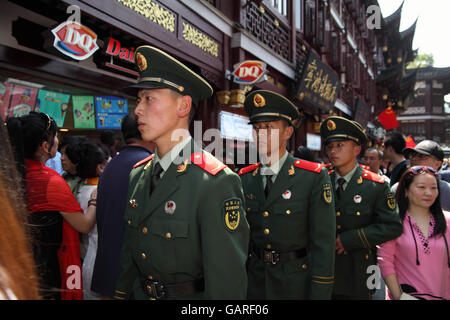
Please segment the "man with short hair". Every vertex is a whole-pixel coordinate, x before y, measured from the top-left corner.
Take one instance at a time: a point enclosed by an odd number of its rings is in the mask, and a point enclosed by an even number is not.
[[[132,113],[123,118],[121,124],[121,130],[126,146],[122,148],[121,152],[108,163],[103,172],[100,178],[98,186],[97,203],[97,213],[98,245],[92,280],[92,291],[99,293],[104,297],[111,298],[114,296],[115,283],[118,278],[120,255],[125,227],[124,217],[127,200],[129,174],[134,164],[152,154],[154,147],[154,143],[142,140],[141,134],[138,129],[137,116]]]
[[[408,148],[404,149],[403,153],[405,157],[409,160],[410,167],[417,166],[428,166],[432,168],[437,172],[438,172],[442,165],[444,157],[444,153],[441,147],[435,142],[431,140],[424,140],[419,143],[413,148]],[[446,181],[439,179],[439,190],[440,198],[442,209],[446,211],[450,211],[450,184]],[[397,191],[398,184],[392,186],[393,193]]]
[[[213,89],[204,79],[173,57],[153,46],[142,46],[136,49],[136,62],[140,75],[139,81],[128,89],[138,94],[135,113],[138,117],[138,127],[144,141],[153,141],[156,145],[155,154],[135,164],[130,174],[126,209],[125,214],[126,227],[120,261],[119,275],[116,286],[114,299],[245,299],[247,290],[247,276],[245,266],[248,251],[249,229],[244,208],[244,198],[239,177],[225,165],[197,145],[188,131],[189,121],[200,101],[212,96]]]
[[[368,267],[376,264],[376,246],[399,236],[402,232],[403,228],[398,215],[398,210],[394,196],[384,178],[368,170],[362,169],[356,161],[362,147],[367,143],[367,137],[359,123],[337,116],[332,116],[323,121],[320,128],[321,136],[324,142],[326,153],[332,164],[330,175],[333,190],[335,194],[336,220],[336,254],[335,283],[333,294],[333,299],[353,299],[364,300],[371,299],[371,292],[368,287]]]
[[[268,90],[256,90],[247,95],[244,106],[254,130],[254,136],[261,161],[239,170],[246,199],[247,216],[250,224],[250,250],[247,264],[248,276],[248,299],[330,299],[334,282],[334,241],[335,230],[334,207],[330,181],[326,170],[321,164],[297,159],[291,156],[286,150],[287,143],[294,131],[293,122],[300,116],[297,109],[287,98]]]
[[[399,181],[401,176],[406,170],[408,164],[402,152],[406,145],[406,139],[401,133],[397,132],[393,132],[387,139],[384,143],[384,154],[386,159],[388,159],[392,166],[392,171],[390,175],[390,186],[394,185],[395,183]]]
[[[363,160],[365,165],[369,166],[371,172],[373,172],[382,176],[386,178],[385,179],[389,184],[390,180],[386,175],[385,177],[383,170],[381,169],[383,161],[383,152],[380,150],[376,148],[369,148],[365,150]]]

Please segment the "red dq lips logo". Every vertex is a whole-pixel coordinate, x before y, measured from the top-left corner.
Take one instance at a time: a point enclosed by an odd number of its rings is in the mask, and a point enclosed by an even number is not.
[[[91,56],[98,48],[96,41],[98,36],[90,29],[82,25],[72,22],[68,22],[66,21],[52,30],[52,33],[56,36],[53,44],[55,48],[64,54],[76,60],[84,60]]]
[[[253,61],[249,60],[241,63],[235,66],[235,70],[233,72],[234,79],[233,81],[240,84],[251,84],[263,81],[263,76],[266,71],[266,64],[260,61]]]

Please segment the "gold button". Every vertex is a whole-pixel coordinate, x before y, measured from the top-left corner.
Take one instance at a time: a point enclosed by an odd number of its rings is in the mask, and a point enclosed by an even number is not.
[[[341,225],[337,225],[337,229],[340,230],[341,229]]]
[[[369,255],[367,254],[366,253],[365,259],[368,260],[369,259]]]
[[[129,201],[132,208],[133,208],[137,207],[137,204],[135,199],[132,199]]]
[[[264,228],[264,233],[265,235],[269,235],[270,233],[270,231],[267,227],[265,230]]]
[[[271,244],[267,244],[266,247],[266,249],[271,249],[271,247],[272,249]]]
[[[251,208],[247,208],[247,211],[251,211]]]
[[[359,211],[355,214],[358,216],[360,216],[360,212]]]
[[[146,254],[144,253],[141,254],[142,259],[146,259]]]
[[[344,255],[347,255],[348,253],[348,252],[344,250]]]
[[[147,278],[151,280],[153,279],[153,278],[150,274]]]
[[[291,211],[290,210],[286,210],[286,214],[289,214],[287,215],[291,214]]]
[[[169,232],[167,233],[166,233],[165,237],[168,239],[172,238],[171,237],[171,233]]]
[[[148,230],[146,227],[143,227],[142,232],[143,234],[147,234]]]
[[[267,211],[266,210],[263,214],[264,217],[268,217],[269,216],[269,212]]]
[[[336,217],[337,215],[339,217],[341,214],[338,210],[336,213]]]
[[[302,269],[306,270],[307,269],[307,265],[305,264],[303,264],[302,267]]]
[[[128,220],[128,225],[131,225],[131,220]]]

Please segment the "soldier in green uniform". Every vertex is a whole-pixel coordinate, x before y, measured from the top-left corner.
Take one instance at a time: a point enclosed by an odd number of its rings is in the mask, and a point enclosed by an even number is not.
[[[120,270],[115,292],[115,299],[245,299],[247,286],[246,263],[249,237],[249,228],[246,218],[242,188],[239,177],[222,163],[196,145],[188,131],[189,119],[199,101],[212,95],[213,90],[207,82],[180,62],[159,49],[149,46],[141,46],[136,51],[136,60],[140,73],[140,80],[130,88],[138,91],[138,102],[135,112],[138,117],[138,126],[144,140],[156,142],[155,154],[136,164],[130,174],[128,200],[125,215],[126,227],[120,262]]]
[[[394,195],[383,177],[360,167],[357,162],[357,157],[361,151],[362,146],[366,144],[367,138],[361,126],[356,122],[341,117],[333,116],[323,122],[320,129],[326,152],[331,162],[330,175],[333,190],[335,194],[336,220],[336,255],[335,282],[333,293],[333,299],[371,299],[370,290],[374,284],[368,278],[374,274],[367,267],[376,264],[375,250],[377,245],[398,237],[403,232]]]
[[[299,116],[298,110],[289,100],[278,94],[267,90],[258,90],[249,94],[245,99],[244,106],[254,130],[261,162],[249,166],[239,171],[244,191],[247,214],[251,232],[250,237],[249,258],[247,263],[248,281],[248,299],[330,299],[334,280],[334,263],[335,229],[334,206],[330,180],[326,169],[320,164],[296,159],[287,152],[286,145],[294,130],[293,123]]]

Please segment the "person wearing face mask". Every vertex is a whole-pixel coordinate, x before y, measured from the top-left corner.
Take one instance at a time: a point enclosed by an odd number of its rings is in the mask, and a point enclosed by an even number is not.
[[[389,291],[389,298],[396,300],[413,300],[417,299],[436,300],[450,299],[450,260],[448,242],[450,235],[449,225],[450,221],[450,215],[447,211],[443,211],[440,204],[439,179],[434,168],[429,166],[413,166],[406,171],[399,182],[396,195],[399,208],[399,214],[403,224],[403,233],[399,238],[382,244],[378,251],[378,263]]]

